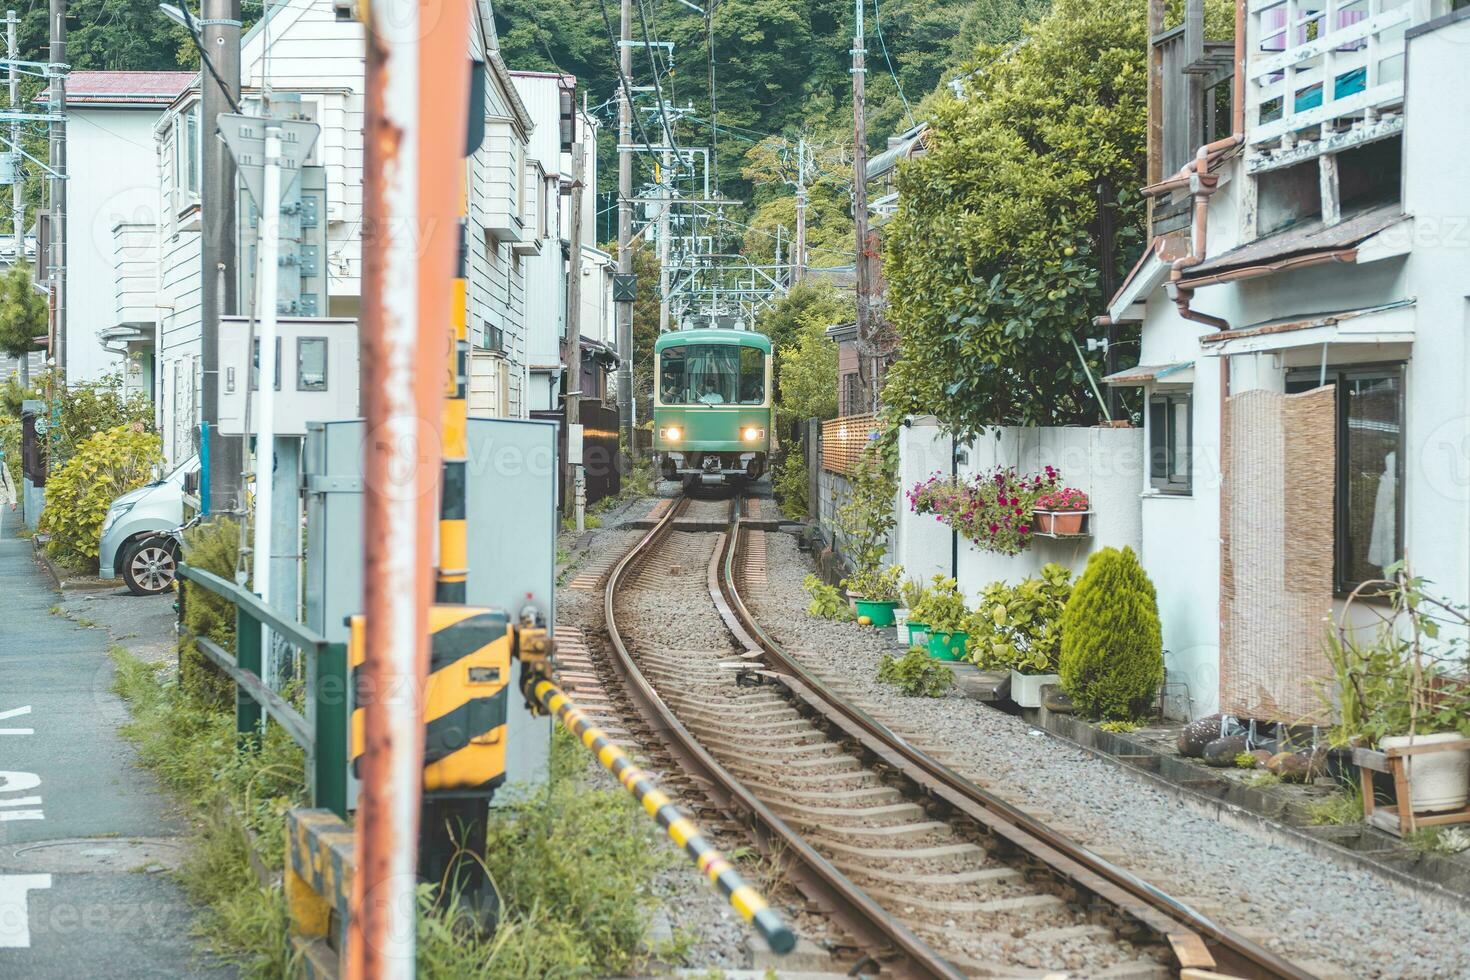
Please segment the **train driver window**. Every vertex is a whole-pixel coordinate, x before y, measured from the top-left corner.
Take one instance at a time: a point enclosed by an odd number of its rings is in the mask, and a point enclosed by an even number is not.
[[[750,347],[741,347],[739,357],[739,403],[746,405],[758,405],[764,402],[765,360],[761,351]]]
[[[663,350],[660,365],[660,397],[663,404],[679,404],[687,402],[686,389],[686,361],[684,348],[675,347]]]

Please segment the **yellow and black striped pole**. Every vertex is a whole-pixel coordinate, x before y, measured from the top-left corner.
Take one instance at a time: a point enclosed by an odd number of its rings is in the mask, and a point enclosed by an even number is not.
[[[637,766],[598,728],[590,723],[584,714],[556,684],[543,679],[535,682],[533,692],[535,700],[551,713],[591,751],[602,766],[612,773],[644,809],[689,856],[737,912],[754,927],[774,952],[786,954],[795,946],[796,938],[792,930],[755,889],[747,883],[717,848],[710,844],[696,824],[681,813],[644,770]]]
[[[466,600],[467,565],[466,488],[467,430],[466,376],[468,347],[467,328],[467,203],[464,177],[460,177],[460,212],[456,274],[452,284],[450,333],[444,408],[442,425],[443,455],[439,528],[439,556],[435,593],[436,601],[442,604],[463,604]]]

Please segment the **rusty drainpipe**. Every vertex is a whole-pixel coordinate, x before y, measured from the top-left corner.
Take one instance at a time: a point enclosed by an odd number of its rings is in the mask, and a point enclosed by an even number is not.
[[[423,759],[422,696],[428,664],[428,610],[432,589],[434,530],[442,452],[439,442],[451,288],[457,243],[457,148],[463,144],[468,95],[467,0],[428,5],[412,0],[359,0],[366,45],[362,349],[362,392],[367,431],[364,443],[364,529],[366,646],[361,685],[366,747],[356,831],[356,868],[348,927],[348,976],[410,980],[415,974],[416,862]]]

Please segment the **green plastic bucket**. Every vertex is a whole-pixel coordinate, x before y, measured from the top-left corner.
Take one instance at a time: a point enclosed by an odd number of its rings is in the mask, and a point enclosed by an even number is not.
[[[929,639],[928,625],[921,622],[910,620],[906,623],[908,639],[910,646],[927,646]]]
[[[928,651],[931,658],[946,661],[959,661],[964,659],[968,634],[964,632],[955,632],[950,634],[930,633],[928,639]]]
[[[894,612],[898,603],[894,601],[872,601],[864,599],[855,599],[854,601],[858,615],[868,617],[872,626],[879,627],[893,626],[894,621]]]

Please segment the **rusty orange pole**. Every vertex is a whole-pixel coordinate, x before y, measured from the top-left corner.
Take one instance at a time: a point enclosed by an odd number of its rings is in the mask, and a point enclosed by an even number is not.
[[[351,978],[410,980],[415,970],[416,866],[423,756],[422,696],[427,670],[428,610],[433,586],[434,546],[442,453],[440,428],[457,231],[457,179],[468,101],[469,11],[467,0],[362,0],[366,47],[362,320],[362,395],[366,426],[364,453],[365,660],[358,693],[364,712],[365,751],[356,832],[356,865],[349,930],[348,971]]]

